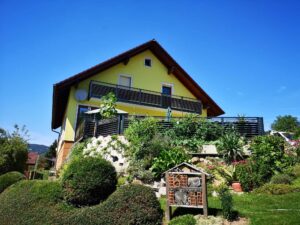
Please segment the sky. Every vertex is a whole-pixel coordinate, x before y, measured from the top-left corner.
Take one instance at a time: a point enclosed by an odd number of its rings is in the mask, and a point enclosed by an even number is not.
[[[50,145],[58,135],[51,130],[52,93],[54,84],[120,53],[155,38],[191,76],[226,112],[225,116],[236,116],[240,114],[247,116],[264,116],[265,129],[269,129],[276,116],[289,114],[300,117],[300,1],[284,0],[227,0],[191,0],[151,1],[137,0],[133,1],[53,0],[32,1],[0,0],[0,94],[1,100],[0,127],[11,131],[14,124],[26,125],[31,137],[30,143]]]

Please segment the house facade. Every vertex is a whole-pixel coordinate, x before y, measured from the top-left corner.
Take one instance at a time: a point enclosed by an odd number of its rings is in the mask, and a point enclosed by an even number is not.
[[[59,169],[75,141],[76,129],[83,114],[88,111],[99,108],[101,96],[113,91],[117,98],[117,109],[124,111],[131,115],[166,116],[167,111],[171,109],[173,117],[181,117],[188,113],[192,113],[207,117],[218,116],[225,113],[209,96],[176,62],[154,39],[108,60],[69,78],[54,85],[53,92],[52,129],[60,129],[56,168]]]

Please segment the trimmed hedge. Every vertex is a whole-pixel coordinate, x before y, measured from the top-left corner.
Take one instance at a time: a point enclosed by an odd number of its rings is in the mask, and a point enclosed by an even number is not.
[[[276,184],[291,184],[293,180],[293,179],[290,175],[286,174],[278,174],[274,175],[271,179],[271,183]]]
[[[293,192],[300,192],[300,187],[284,184],[272,184],[268,183],[259,188],[254,191],[254,193],[262,194],[266,194],[277,195],[285,194]]]
[[[31,181],[25,180],[17,183],[2,193],[0,195],[0,223],[4,225],[38,225],[42,224],[45,225],[68,224],[68,219],[74,212],[74,208],[62,203],[62,192],[60,184],[58,182],[34,180]]]
[[[174,218],[170,221],[169,225],[196,225],[196,219],[192,216],[194,215],[187,215],[179,216]]]
[[[20,224],[25,225],[63,225],[67,224],[86,225],[113,225],[134,224],[157,225],[162,223],[162,211],[153,191],[151,188],[139,185],[126,185],[121,187],[116,191],[104,202],[96,206],[90,207],[77,208],[64,203],[62,200],[62,189],[59,183],[51,181],[20,181],[4,192],[0,194],[0,223],[4,225],[16,225]]]
[[[109,162],[101,158],[87,157],[83,158],[76,158],[69,163],[62,176],[62,183],[64,198],[66,201],[77,206],[98,204],[101,201],[105,200],[110,194],[114,192],[116,188],[117,180],[116,172],[114,166]]]
[[[93,207],[85,209],[80,213],[71,218],[71,224],[88,224],[123,225],[123,224],[130,225],[157,225],[161,224],[163,214],[158,201],[152,189],[148,187],[140,185],[126,185],[121,187],[114,193],[103,203],[98,206]]]
[[[12,171],[4,174],[0,176],[0,193],[4,191],[6,188],[19,181],[25,179],[25,175],[21,173],[16,171]]]

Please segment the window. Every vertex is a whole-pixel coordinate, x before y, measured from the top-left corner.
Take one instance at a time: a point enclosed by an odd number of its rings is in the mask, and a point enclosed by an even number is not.
[[[170,86],[164,86],[163,84],[162,89],[162,94],[167,95],[172,95],[172,87]]]
[[[130,76],[120,75],[119,78],[119,82],[118,80],[119,85],[126,87],[131,87],[131,78]]]
[[[84,119],[86,115],[85,112],[96,109],[99,109],[96,107],[87,106],[79,105],[78,107],[77,116],[76,127],[78,126],[80,122]]]
[[[151,67],[152,65],[152,60],[147,58],[146,58],[144,63],[146,67]]]

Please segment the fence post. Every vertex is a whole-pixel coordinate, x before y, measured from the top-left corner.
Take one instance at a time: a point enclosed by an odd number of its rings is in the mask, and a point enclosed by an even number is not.
[[[201,174],[202,178],[201,176],[202,184],[202,196],[203,212],[204,216],[206,216],[207,218],[208,214],[208,208],[207,193],[206,175],[206,174],[203,173]]]
[[[124,130],[124,115],[120,114],[118,116],[118,134],[123,134]]]
[[[93,137],[97,137],[97,129],[98,121],[99,120],[95,119],[94,126],[94,130]]]

